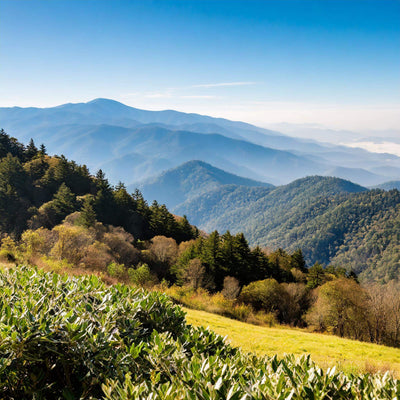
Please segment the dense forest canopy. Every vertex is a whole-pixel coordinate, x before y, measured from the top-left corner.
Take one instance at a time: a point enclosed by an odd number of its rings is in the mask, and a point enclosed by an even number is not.
[[[61,222],[67,215],[80,210],[86,215],[92,213],[96,221],[122,227],[128,232],[134,235],[135,239],[142,240],[161,235],[172,237],[178,242],[195,238],[199,233],[189,225],[186,218],[178,220],[162,205],[154,202],[150,207],[144,200],[140,192],[129,194],[122,183],[112,188],[101,169],[93,177],[85,165],[78,165],[62,156],[48,156],[44,144],[38,149],[32,140],[26,147],[3,131],[0,130],[0,232],[18,238],[25,229],[43,227],[50,229]]]
[[[243,232],[251,245],[267,246],[272,249],[281,247],[289,251],[301,248],[308,264],[321,263],[325,265],[340,265],[359,274],[361,280],[387,282],[398,277],[400,269],[398,249],[400,245],[400,192],[396,190],[385,191],[380,189],[370,190],[338,178],[314,176],[295,181],[288,185],[270,189],[230,185],[224,185],[188,200],[174,208],[174,212],[186,214],[197,226],[208,231],[228,229],[232,232]]]

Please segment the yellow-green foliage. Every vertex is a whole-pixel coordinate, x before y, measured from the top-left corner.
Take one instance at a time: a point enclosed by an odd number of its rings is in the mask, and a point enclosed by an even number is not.
[[[1,240],[0,253],[0,261],[5,263],[14,262],[17,260],[18,256],[17,246],[15,242],[10,236],[6,236]]]
[[[392,371],[396,376],[400,376],[400,349],[336,337],[336,336],[311,333],[305,330],[277,327],[254,326],[246,323],[232,320],[219,315],[197,310],[185,309],[187,313],[187,321],[196,326],[210,327],[215,332],[227,337],[234,346],[238,346],[247,352],[254,352],[259,355],[276,355],[293,354],[297,356],[310,354],[313,360],[323,367],[330,367],[336,365],[340,370],[361,372]]]
[[[58,273],[64,273],[67,271],[71,270],[74,266],[67,261],[66,259],[56,260],[50,257],[44,256],[40,257],[40,262],[44,269],[48,271],[52,271]]]
[[[119,279],[123,279],[125,277],[126,273],[126,269],[124,265],[113,262],[109,264],[107,268],[107,271],[111,277]]]
[[[24,231],[21,237],[21,250],[25,252],[26,256],[29,257],[37,253],[42,251],[45,244],[45,238],[43,234],[44,230],[43,228],[39,228],[37,231],[32,230],[28,230]]]
[[[132,268],[129,268],[128,271],[129,282],[132,283],[137,286],[143,287],[152,286],[156,283],[157,279],[151,272],[149,266],[146,264],[141,264],[136,269]]]
[[[52,256],[58,259],[64,259],[73,264],[77,265],[84,256],[85,247],[91,243],[91,236],[85,228],[80,226],[64,225],[58,225],[53,229],[58,235],[58,239],[51,251]]]
[[[162,287],[158,286],[156,289],[161,290],[183,305],[197,310],[201,310],[221,315],[238,320],[249,322],[253,324],[273,326],[277,323],[276,317],[274,313],[257,312],[250,306],[225,297],[221,293],[211,294],[206,290],[201,288],[195,289],[190,286],[182,286]]]

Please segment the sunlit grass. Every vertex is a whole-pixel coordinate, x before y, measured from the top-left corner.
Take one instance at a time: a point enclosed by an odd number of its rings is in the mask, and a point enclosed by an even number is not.
[[[270,327],[257,326],[202,311],[186,309],[188,323],[198,326],[205,326],[224,336],[234,345],[240,347],[245,351],[252,352],[262,355],[276,355],[293,354],[298,355],[311,354],[312,359],[324,368],[335,366],[346,372],[366,372],[391,371],[396,377],[400,377],[400,349],[346,339],[330,335],[311,333],[304,330],[281,327]]]

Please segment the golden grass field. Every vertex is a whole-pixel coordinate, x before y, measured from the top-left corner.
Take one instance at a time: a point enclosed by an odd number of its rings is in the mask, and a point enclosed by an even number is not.
[[[321,367],[325,369],[334,366],[345,372],[366,372],[391,371],[395,377],[400,377],[400,349],[346,339],[341,338],[331,335],[320,334],[307,332],[306,330],[282,327],[271,327],[257,326],[249,324],[206,312],[184,308],[187,313],[187,322],[193,325],[208,327],[217,333],[227,337],[231,344],[238,347],[247,352],[253,352],[258,354],[271,356],[276,354],[281,357],[285,353],[299,356],[303,354],[311,354],[311,358]]]

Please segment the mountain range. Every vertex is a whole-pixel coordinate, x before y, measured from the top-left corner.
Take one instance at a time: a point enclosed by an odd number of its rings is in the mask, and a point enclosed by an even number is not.
[[[360,149],[291,137],[272,130],[265,129],[241,122],[194,114],[183,113],[171,110],[161,111],[150,111],[137,109],[112,100],[98,99],[85,103],[69,104],[48,108],[0,108],[0,126],[23,142],[33,138],[36,143],[45,143],[50,153],[62,153],[78,162],[87,164],[92,170],[103,169],[113,184],[121,180],[128,185],[136,185],[167,170],[192,160],[201,160],[229,173],[276,185],[287,183],[307,175],[332,175],[351,180],[365,186],[375,186],[387,181],[398,180],[400,176],[400,158],[393,155],[373,153]]]
[[[400,191],[371,190],[343,179],[332,177],[312,176],[296,180],[289,184],[276,187],[268,186],[252,181],[248,182],[219,170],[203,162],[193,161],[163,173],[159,177],[143,183],[140,188],[142,192],[148,200],[156,198],[166,203],[173,212],[179,215],[185,215],[201,229],[208,232],[229,230],[233,233],[243,232],[252,246],[258,245],[267,249],[274,250],[280,247],[291,252],[301,248],[309,266],[317,262],[326,265],[330,264],[343,266],[354,271],[364,280],[388,281],[397,277],[400,259],[398,251],[400,226]]]

